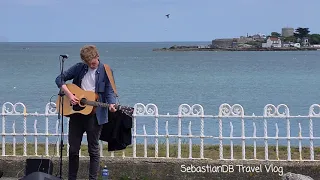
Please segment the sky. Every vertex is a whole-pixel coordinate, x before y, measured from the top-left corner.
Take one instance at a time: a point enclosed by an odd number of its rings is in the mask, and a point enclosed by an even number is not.
[[[260,33],[269,34],[274,31],[281,33],[281,27],[308,27],[311,33],[320,33],[319,14],[320,0],[205,0],[0,0],[0,41],[17,42],[158,42],[181,41],[210,41],[217,38],[230,38]],[[169,19],[164,15],[170,14]]]

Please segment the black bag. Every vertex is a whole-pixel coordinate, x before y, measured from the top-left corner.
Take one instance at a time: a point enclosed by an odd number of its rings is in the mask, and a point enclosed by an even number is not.
[[[122,150],[132,143],[132,134],[131,130],[132,126],[132,117],[126,114],[121,111],[112,112],[108,111],[108,123],[104,124],[102,129],[101,134],[99,139],[103,141],[108,142],[108,151],[111,151]]]

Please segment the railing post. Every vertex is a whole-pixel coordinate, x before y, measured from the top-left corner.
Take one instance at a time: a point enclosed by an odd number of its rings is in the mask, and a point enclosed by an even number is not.
[[[158,127],[158,110],[159,109],[155,108],[156,109],[155,114],[155,156],[157,159],[158,155],[158,134],[159,136],[158,132],[159,128]]]
[[[189,159],[192,159],[192,130],[191,125],[192,127],[191,123],[192,124],[190,120],[188,128],[189,132]],[[201,151],[200,152],[201,154]]]
[[[301,123],[299,123],[299,158],[301,162],[303,158],[302,157],[302,145],[301,142],[302,144],[301,140],[302,136],[302,132]]]
[[[234,156],[233,141],[233,131],[234,131],[232,122],[230,122],[230,159],[233,160],[234,160]]]
[[[245,134],[245,130],[244,119],[242,116],[241,120],[241,124],[242,128],[241,127],[242,131],[242,139],[241,137],[242,141],[242,159],[245,160],[246,158],[246,151],[245,138],[246,140]]]
[[[34,151],[35,149],[35,155],[38,156],[38,139],[37,124],[37,120],[35,120],[34,125],[34,139],[35,143],[34,141],[35,147]]]
[[[268,155],[268,135],[267,126],[268,128],[267,121],[267,116],[269,116],[270,112],[274,106],[270,104],[269,104],[265,106],[264,109],[264,115],[263,113],[264,121],[264,136],[265,152],[265,160],[267,161],[269,160]]]
[[[279,143],[278,145],[279,137],[279,133],[278,124],[277,123],[275,124],[276,130],[276,157],[278,161],[279,159]]]
[[[204,157],[204,112],[202,107],[201,106],[202,110],[201,117],[200,134],[200,139],[201,137],[200,142],[200,158],[203,159]]]
[[[315,112],[314,109],[316,106],[319,110],[320,109],[320,105],[318,104],[314,104],[310,106],[309,111],[309,130],[310,146],[310,160],[313,161],[314,161],[314,146],[313,139],[314,141],[313,130],[313,122],[312,117],[320,117],[320,112],[318,113]]]
[[[148,151],[147,153],[148,147],[147,138],[147,134],[146,130],[145,125],[143,125],[144,139],[144,156],[145,158],[148,157],[147,155]]]
[[[257,155],[256,157],[257,154],[256,149],[257,148],[256,143],[256,137],[257,139],[256,132],[256,125],[254,121],[253,124],[253,131],[254,145],[254,153],[253,151],[254,155],[254,158],[252,159],[256,160],[257,159]],[[254,114],[253,115],[254,117]]]
[[[6,122],[5,115],[2,115],[2,156],[5,156],[6,154],[5,149],[6,151],[5,143],[6,145],[6,137],[5,139],[6,135],[5,122]]]
[[[170,149],[169,136],[168,125],[168,121],[166,121],[165,129],[166,131],[166,158],[169,158],[169,151],[170,153],[169,147]]]
[[[24,127],[23,137],[24,141],[23,145],[24,153],[23,151],[23,156],[27,156],[27,138],[26,140],[27,132],[27,124],[26,126],[27,122],[26,116],[24,116],[23,127],[24,125],[23,129]]]
[[[14,120],[12,128],[13,130],[13,156],[16,156],[16,125],[15,127],[16,122]]]

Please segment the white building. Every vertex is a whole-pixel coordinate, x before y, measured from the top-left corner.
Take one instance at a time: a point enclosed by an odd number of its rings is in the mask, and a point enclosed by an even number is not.
[[[282,47],[291,47],[300,48],[301,47],[300,43],[294,43],[290,42],[288,43],[284,43],[283,42]]]
[[[277,48],[282,47],[281,40],[280,38],[276,37],[270,37],[268,38],[266,43],[262,43],[262,47],[264,48],[268,48],[277,47]]]

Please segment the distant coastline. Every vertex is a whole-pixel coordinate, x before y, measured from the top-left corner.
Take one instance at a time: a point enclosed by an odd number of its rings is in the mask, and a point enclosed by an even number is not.
[[[302,47],[298,48],[294,47],[278,47],[266,48],[248,47],[244,47],[226,48],[215,48],[207,47],[189,46],[172,46],[169,48],[165,48],[167,47],[161,48],[156,48],[152,50],[155,51],[315,51],[320,50],[320,48],[318,47]]]
[[[243,36],[231,38],[214,39],[211,44],[204,46],[199,46],[195,45],[191,46],[180,46],[176,45],[168,48],[164,47],[164,48],[153,49],[153,51],[313,51],[320,50],[320,34],[310,34],[309,28],[305,28],[299,27],[296,29],[289,27],[284,27],[281,34],[277,32],[273,32],[269,35],[267,35],[260,33],[252,35]]]

